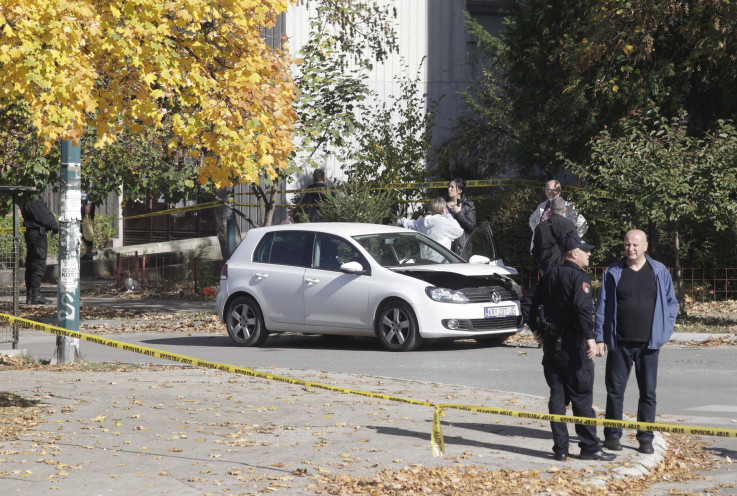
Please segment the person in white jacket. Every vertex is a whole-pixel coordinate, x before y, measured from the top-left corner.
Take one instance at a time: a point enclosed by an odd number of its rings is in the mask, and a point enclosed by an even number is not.
[[[403,218],[399,219],[397,225],[417,231],[431,238],[450,250],[452,242],[465,232],[458,222],[447,211],[447,205],[445,200],[441,197],[437,197],[431,201],[429,208],[431,213],[424,217],[415,220]],[[423,258],[428,258],[433,259],[433,257],[425,257],[423,254]]]

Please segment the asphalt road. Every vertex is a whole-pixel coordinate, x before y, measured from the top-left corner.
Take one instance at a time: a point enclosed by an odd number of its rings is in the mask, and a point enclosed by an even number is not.
[[[440,342],[424,346],[418,351],[407,353],[387,353],[373,339],[288,335],[270,336],[262,347],[254,348],[235,347],[225,333],[220,335],[194,334],[190,336],[159,334],[132,334],[106,337],[196,358],[257,369],[282,368],[368,375],[517,393],[545,397],[549,392],[543,378],[541,365],[542,351],[535,347],[508,345],[485,347],[472,341]],[[712,347],[696,348],[679,345],[668,345],[661,350],[658,392],[658,413],[667,422],[693,423],[710,427],[737,428],[737,382],[735,378],[734,347]],[[87,361],[166,362],[82,341],[81,346],[83,359]],[[39,359],[50,358],[53,352],[55,336],[35,331],[26,331],[20,345]],[[597,369],[594,404],[603,408],[605,403],[604,358],[596,359]],[[633,371],[625,401],[625,413],[636,414],[637,388]]]

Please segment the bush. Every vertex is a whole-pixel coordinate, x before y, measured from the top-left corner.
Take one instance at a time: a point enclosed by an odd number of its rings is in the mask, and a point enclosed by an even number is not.
[[[396,222],[396,218],[392,213],[392,196],[389,190],[373,191],[361,183],[354,181],[341,184],[340,189],[329,195],[326,200],[318,203],[321,220],[325,222],[352,222],[386,224]],[[296,206],[295,211],[295,222],[309,222],[309,217]]]

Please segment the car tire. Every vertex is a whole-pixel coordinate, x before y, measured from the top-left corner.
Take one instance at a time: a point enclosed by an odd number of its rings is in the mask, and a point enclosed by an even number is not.
[[[262,344],[268,336],[268,332],[265,328],[262,313],[260,308],[254,299],[248,296],[241,296],[234,299],[228,307],[226,314],[226,324],[229,337],[239,346],[258,346]]]
[[[479,344],[491,346],[500,345],[504,343],[507,339],[516,333],[506,333],[504,334],[495,335],[495,336],[475,338],[475,339]]]
[[[375,332],[382,345],[386,350],[393,351],[411,351],[422,345],[423,339],[420,335],[416,317],[412,309],[406,302],[399,300],[393,300],[386,303],[381,306],[377,315],[375,326]]]

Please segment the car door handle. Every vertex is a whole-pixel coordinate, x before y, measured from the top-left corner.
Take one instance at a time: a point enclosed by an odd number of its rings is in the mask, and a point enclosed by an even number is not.
[[[263,279],[268,278],[268,274],[266,273],[256,273],[255,276],[260,279]]]
[[[319,279],[305,278],[305,281],[310,285],[316,284],[320,282]]]

